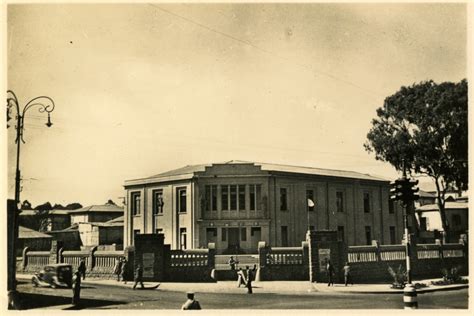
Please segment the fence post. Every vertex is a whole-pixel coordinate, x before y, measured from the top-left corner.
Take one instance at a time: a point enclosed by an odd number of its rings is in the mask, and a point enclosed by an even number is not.
[[[22,270],[25,271],[28,264],[28,255],[27,255],[29,251],[29,247],[25,247],[23,250],[22,255]]]
[[[130,281],[133,280],[134,266],[134,246],[127,246],[124,251],[124,255],[126,259],[127,263],[126,267],[127,269],[125,276],[124,276],[126,281]],[[165,265],[165,269],[167,268]]]
[[[215,243],[208,243],[208,266],[210,269],[214,269],[215,267],[215,256],[216,254]]]
[[[435,242],[436,245],[438,245],[439,258],[443,261],[444,260],[443,247],[442,241],[440,239],[436,239]]]
[[[262,274],[264,269],[266,269],[266,261],[268,253],[268,249],[267,245],[265,241],[259,241],[258,246],[258,251],[259,255],[258,259],[258,269],[256,275],[255,281],[262,281],[263,279]]]
[[[305,271],[305,278],[309,278],[309,261],[310,263],[309,256],[309,245],[307,241],[303,241],[302,244],[302,260],[303,268]]]
[[[89,266],[87,268],[88,271],[92,272],[92,271],[96,264],[95,263],[96,258],[95,257],[95,253],[99,247],[95,246],[91,248],[89,255]]]
[[[55,264],[59,263],[59,251],[62,247],[63,249],[63,242],[58,240],[53,240],[51,244],[51,247],[49,261],[50,264]]]

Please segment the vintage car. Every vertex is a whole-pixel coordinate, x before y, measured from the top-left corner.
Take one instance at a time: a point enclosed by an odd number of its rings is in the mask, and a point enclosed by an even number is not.
[[[72,266],[69,264],[52,264],[50,265],[46,265],[40,272],[35,274],[32,278],[32,282],[35,287],[39,286],[56,288],[59,287],[63,287],[72,288]]]

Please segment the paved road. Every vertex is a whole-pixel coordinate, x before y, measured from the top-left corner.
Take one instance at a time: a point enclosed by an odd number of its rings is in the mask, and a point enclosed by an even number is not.
[[[200,302],[203,309],[403,309],[403,296],[396,294],[344,294],[322,293],[311,293],[299,295],[259,294],[248,295],[243,288],[241,294],[209,293],[197,293],[196,297]],[[85,285],[81,292],[81,297],[83,301],[83,308],[102,309],[179,309],[185,300],[185,293],[155,290],[138,290],[102,285]],[[66,289],[34,288],[27,282],[19,284],[18,289],[23,295],[26,304],[25,308],[65,308],[70,302],[72,290]],[[441,308],[468,308],[468,289],[420,294],[418,298],[420,308],[432,309]]]

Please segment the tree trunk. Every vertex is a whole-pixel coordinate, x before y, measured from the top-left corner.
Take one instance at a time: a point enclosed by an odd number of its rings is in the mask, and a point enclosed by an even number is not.
[[[439,213],[441,218],[442,227],[444,231],[445,234],[447,234],[449,227],[446,216],[445,211],[445,188],[441,189],[440,186],[438,178],[435,178],[435,182],[437,191],[437,202],[436,200],[439,209]]]

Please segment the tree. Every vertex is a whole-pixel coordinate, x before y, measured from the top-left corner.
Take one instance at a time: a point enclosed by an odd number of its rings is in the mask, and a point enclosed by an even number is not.
[[[444,231],[448,232],[449,228],[445,213],[445,194],[448,188],[454,188],[459,191],[468,189],[468,166],[467,162],[468,146],[468,122],[467,111],[468,107],[467,88],[467,83],[465,79],[457,83],[446,82],[437,84],[432,81],[423,82],[407,87],[402,87],[399,91],[385,99],[383,107],[377,109],[377,118],[372,121],[372,127],[367,135],[367,142],[363,145],[367,151],[375,153],[375,159],[387,162],[401,172],[405,167],[407,172],[429,176],[434,180],[437,191],[437,202]]]
[[[80,203],[72,203],[68,204],[65,208],[67,210],[72,210],[79,209],[83,207]]]
[[[114,200],[109,199],[106,203],[106,205],[117,205],[112,201]]]
[[[33,209],[31,204],[28,200],[24,200],[21,206],[21,210],[31,210]]]
[[[37,210],[35,217],[36,223],[37,221],[38,226],[37,230],[40,231],[46,231],[51,221],[51,219],[49,215],[49,213],[53,208],[50,202],[45,203],[37,206],[33,209]]]

